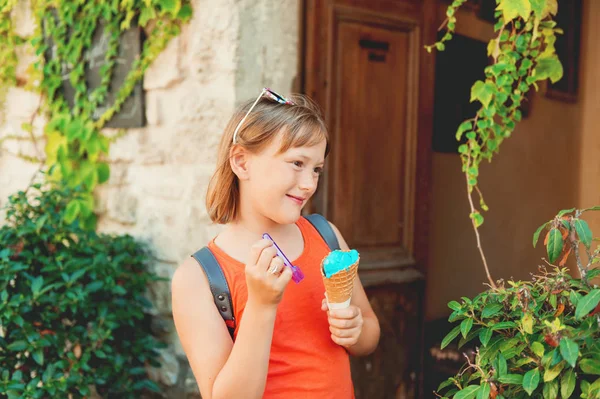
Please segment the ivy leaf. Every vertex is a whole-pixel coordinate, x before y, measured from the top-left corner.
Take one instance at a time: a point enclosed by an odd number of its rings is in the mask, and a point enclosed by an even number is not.
[[[525,20],[527,20],[532,10],[531,4],[529,0],[500,0],[499,4],[497,9],[503,11],[504,22],[507,23],[520,16]]]
[[[495,89],[494,85],[490,83],[477,80],[471,89],[471,97],[470,102],[478,100],[485,106],[483,107],[488,107],[492,99]]]
[[[558,58],[554,53],[554,55],[539,57],[538,62],[534,70],[534,76],[536,81],[548,79],[548,78],[554,83],[561,79],[563,75],[563,66]]]
[[[530,2],[532,10],[538,19],[542,19],[542,15],[546,6],[546,0],[530,0]]]
[[[477,394],[481,387],[478,385],[471,385],[467,387],[458,392],[454,397],[454,399],[470,399],[475,398]]]
[[[574,368],[579,354],[579,347],[577,343],[569,339],[570,338],[563,337],[560,342],[560,352],[563,358]]]
[[[468,121],[466,121],[460,124],[456,133],[456,139],[458,142],[461,138],[464,132],[467,131],[471,130],[473,126],[472,122]]]
[[[579,219],[574,219],[574,223],[577,234],[582,243],[589,249],[591,244],[592,238],[592,233],[587,222],[583,220]]]
[[[588,314],[597,306],[600,301],[600,289],[594,289],[588,293],[585,297],[579,299],[576,309],[575,313],[576,319],[580,319]]]
[[[531,396],[533,392],[538,387],[540,380],[540,372],[538,368],[536,368],[529,371],[524,375],[523,380],[523,387],[526,392]]]
[[[562,376],[561,383],[561,399],[568,399],[572,394],[574,392],[576,379],[574,369],[570,369]]]
[[[73,223],[79,214],[80,212],[80,202],[77,200],[71,200],[68,204],[66,208],[66,210],[64,216],[63,216],[65,223],[69,224]]]
[[[549,14],[554,15],[556,15],[558,11],[558,5],[557,0],[546,0],[546,3],[544,9],[542,13],[541,18],[542,19],[546,18]]]
[[[109,180],[110,174],[110,170],[108,164],[104,163],[100,163],[97,165],[98,183],[101,184]]]
[[[563,246],[563,241],[561,232],[556,228],[552,228],[549,233],[549,237],[547,247],[547,251],[550,263],[553,263],[559,256],[562,250]]]
[[[460,311],[461,309],[461,304],[456,301],[452,301],[448,303],[448,307],[453,310],[456,311]]]
[[[441,349],[443,349],[448,345],[459,335],[460,331],[460,325],[452,329],[446,336],[442,341],[441,345]]]

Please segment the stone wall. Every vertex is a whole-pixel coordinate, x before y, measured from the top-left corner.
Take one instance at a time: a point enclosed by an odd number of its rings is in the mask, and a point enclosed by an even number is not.
[[[119,234],[128,233],[149,244],[154,252],[153,268],[161,276],[170,277],[180,262],[203,245],[219,231],[219,226],[212,225],[207,215],[204,202],[208,182],[215,165],[217,147],[222,131],[236,104],[257,95],[264,85],[286,94],[291,91],[297,74],[299,31],[299,0],[194,0],[194,18],[169,45],[145,74],[144,83],[147,125],[143,128],[129,130],[127,135],[112,145],[110,153],[111,173],[110,181],[97,190],[99,231]],[[177,338],[171,316],[169,283],[161,283],[149,288],[150,295],[157,308],[154,323],[155,329],[170,345],[162,354],[163,369],[153,374],[153,378],[164,384],[167,398],[196,397],[197,387]],[[12,143],[0,149],[0,206],[4,205],[9,195],[26,187],[37,167],[12,155],[21,152],[33,155],[36,149],[26,143]],[[18,87],[8,93],[0,135],[19,133],[21,124],[30,120],[39,103],[40,96]],[[25,32],[32,27],[27,7],[19,7],[19,32]],[[37,134],[42,135],[44,118],[37,117],[34,124]],[[22,77],[29,59],[25,56],[18,72]],[[43,152],[43,143],[37,146]]]

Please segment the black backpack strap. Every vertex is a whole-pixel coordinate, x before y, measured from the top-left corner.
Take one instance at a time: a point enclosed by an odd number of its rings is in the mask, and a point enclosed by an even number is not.
[[[218,262],[208,247],[204,247],[192,255],[192,256],[199,264],[203,269],[207,277],[214,300],[216,306],[226,324],[232,339],[233,339],[236,322],[235,320],[230,292],[226,279]]]
[[[326,218],[319,214],[312,214],[305,217],[313,226],[319,233],[323,239],[329,247],[331,251],[341,249],[336,235],[333,229],[329,223]]]

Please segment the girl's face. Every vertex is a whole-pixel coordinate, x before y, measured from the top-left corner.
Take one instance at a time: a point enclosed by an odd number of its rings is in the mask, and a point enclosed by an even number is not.
[[[319,178],[323,168],[326,148],[326,141],[324,140],[315,145],[291,148],[280,154],[281,142],[281,133],[261,153],[249,155],[248,164],[248,179],[244,182],[253,208],[266,217],[280,224],[286,224],[295,223],[301,215],[301,210],[316,191]]]

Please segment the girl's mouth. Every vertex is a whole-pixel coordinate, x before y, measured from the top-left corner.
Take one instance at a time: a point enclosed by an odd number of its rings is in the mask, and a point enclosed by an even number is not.
[[[296,197],[288,194],[285,195],[297,204],[300,205],[302,205],[304,203],[305,199],[300,197]]]

